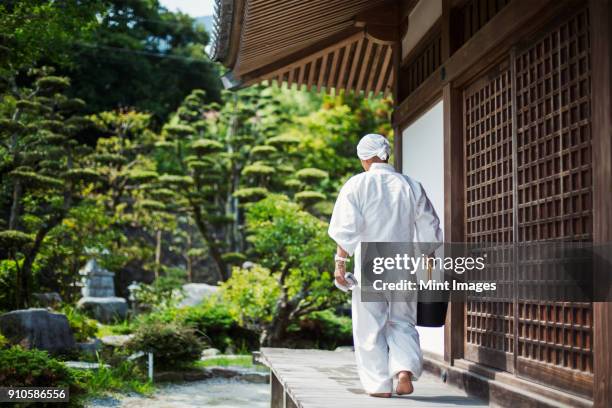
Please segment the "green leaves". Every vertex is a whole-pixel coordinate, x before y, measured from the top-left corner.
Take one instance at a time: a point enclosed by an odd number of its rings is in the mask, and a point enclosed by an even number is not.
[[[255,175],[253,176],[272,175],[276,170],[272,167],[267,165],[262,162],[256,162],[252,164],[245,166],[242,171],[242,175],[246,176]]]
[[[329,176],[327,172],[316,168],[303,168],[296,172],[296,177],[301,180],[307,182],[317,182],[321,180],[325,179]]]
[[[19,249],[29,244],[33,241],[33,237],[30,235],[20,231],[14,230],[5,230],[0,232],[0,247],[7,249]]]
[[[202,138],[195,141],[191,144],[191,148],[197,152],[198,154],[203,155],[209,153],[221,151],[224,149],[224,145],[216,140]]]
[[[305,206],[309,206],[315,203],[326,199],[326,196],[322,193],[315,191],[303,191],[295,194],[294,198],[298,202],[304,204]]]
[[[14,170],[10,174],[13,178],[18,180],[22,182],[29,189],[36,189],[40,190],[49,189],[63,189],[63,182],[59,179],[38,174],[32,171]]]

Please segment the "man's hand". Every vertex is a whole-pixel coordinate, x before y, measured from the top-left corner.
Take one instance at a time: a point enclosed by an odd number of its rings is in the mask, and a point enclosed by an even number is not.
[[[334,276],[339,285],[348,286],[348,282],[345,280],[346,266],[345,262],[340,261],[336,261],[335,264],[335,271]]]

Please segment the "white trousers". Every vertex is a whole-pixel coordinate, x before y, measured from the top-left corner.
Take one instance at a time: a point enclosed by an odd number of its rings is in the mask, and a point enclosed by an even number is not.
[[[423,359],[419,341],[419,336],[415,326],[416,322],[417,302],[360,302],[361,293],[358,287],[352,291],[352,315],[353,333],[356,361],[359,375],[362,385],[367,393],[382,393],[393,392],[393,379],[400,371],[410,371],[413,375],[413,380],[417,380],[422,372]]]

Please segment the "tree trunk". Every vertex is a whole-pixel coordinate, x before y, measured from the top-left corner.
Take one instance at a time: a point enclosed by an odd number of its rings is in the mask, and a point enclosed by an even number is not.
[[[287,302],[279,302],[277,312],[269,326],[262,332],[261,341],[261,346],[276,347],[281,346],[286,337],[287,329],[290,322],[291,309]]]
[[[200,209],[196,204],[192,204],[192,208],[197,227],[207,244],[209,249],[210,254],[217,267],[219,275],[221,281],[225,282],[229,277],[227,265],[223,259],[221,252],[213,237],[210,233],[208,228],[202,216]]]
[[[190,254],[190,250],[192,249],[192,241],[191,232],[189,228],[188,227],[187,234],[187,254],[186,258],[187,276],[188,282],[193,282],[192,267],[192,258]]]
[[[22,194],[22,185],[20,180],[15,180],[13,189],[11,210],[10,215],[8,229],[12,230],[16,230],[18,226],[18,222],[20,209],[20,202]]]
[[[162,232],[159,228],[156,232],[156,240],[155,261],[155,266],[154,270],[155,274],[156,281],[159,277],[160,268],[161,262],[161,250],[162,236]]]

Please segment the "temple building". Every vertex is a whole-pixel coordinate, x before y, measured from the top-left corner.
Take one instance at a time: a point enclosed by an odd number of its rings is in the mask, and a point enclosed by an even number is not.
[[[549,240],[612,242],[612,1],[600,0],[218,0],[217,35],[213,46],[215,58],[229,69],[223,80],[226,88],[236,89],[265,81],[322,92],[358,92],[365,96],[390,95],[394,102],[393,120],[396,169],[422,180],[443,220],[445,241],[522,243]],[[435,372],[447,372],[447,381],[500,406],[540,406],[541,398],[571,407],[612,407],[612,303],[530,302],[515,295],[509,298],[476,298],[449,305],[440,356],[428,354],[425,367]]]

